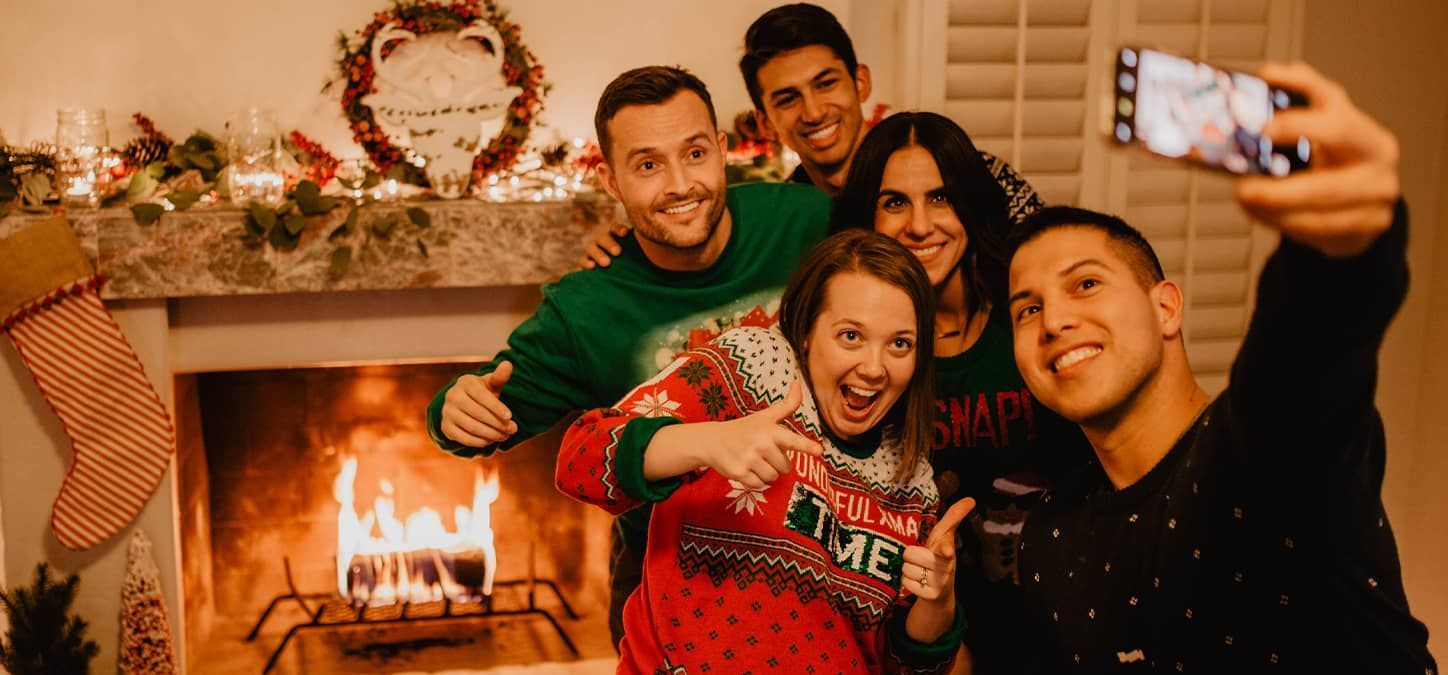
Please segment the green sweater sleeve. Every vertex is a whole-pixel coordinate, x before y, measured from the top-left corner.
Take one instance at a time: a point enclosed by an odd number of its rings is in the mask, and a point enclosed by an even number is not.
[[[900,663],[914,667],[927,668],[948,662],[955,654],[963,640],[966,628],[966,621],[961,606],[957,602],[954,620],[950,628],[934,642],[923,643],[913,640],[906,631],[907,607],[897,611],[886,626],[886,638],[890,651]]]
[[[491,373],[504,361],[512,362],[513,371],[499,398],[510,410],[519,429],[512,437],[503,442],[479,448],[465,446],[444,435],[441,430],[442,411],[447,391],[456,383],[456,378],[434,396],[426,411],[427,429],[431,438],[441,449],[462,457],[487,456],[498,450],[504,450],[545,431],[571,411],[597,407],[594,395],[582,377],[585,373],[580,352],[562,310],[553,298],[549,287],[544,287],[544,297],[534,314],[515,329],[508,339],[508,347],[471,374],[482,376]]]
[[[663,501],[682,485],[682,480],[678,477],[651,482],[645,478],[643,467],[645,451],[656,433],[665,426],[682,423],[679,419],[671,417],[645,417],[629,421],[625,427],[616,451],[616,466],[620,488],[631,498],[648,503]]]

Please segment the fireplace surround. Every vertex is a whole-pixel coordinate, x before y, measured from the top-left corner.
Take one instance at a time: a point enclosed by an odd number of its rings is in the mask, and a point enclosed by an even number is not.
[[[171,468],[133,525],[152,538],[181,662],[188,672],[257,672],[293,617],[275,617],[251,649],[222,649],[222,659],[244,659],[248,666],[217,670],[206,662],[213,638],[242,639],[246,626],[236,636],[231,615],[213,609],[240,596],[200,570],[215,562],[200,552],[233,545],[215,531],[209,508],[213,497],[250,489],[275,495],[285,489],[245,479],[224,485],[205,476],[203,490],[195,487],[206,468],[207,424],[202,414],[202,382],[225,374],[310,372],[319,383],[340,372],[366,373],[419,367],[430,376],[389,376],[420,392],[501,350],[510,331],[537,306],[539,285],[570,270],[598,224],[570,204],[510,205],[427,203],[423,208],[436,209],[426,257],[409,240],[397,274],[386,271],[386,257],[367,261],[346,284],[320,283],[287,265],[299,261],[257,251],[258,261],[283,273],[268,277],[297,287],[229,286],[203,247],[226,244],[227,213],[212,212],[190,224],[195,228],[216,228],[217,236],[177,227],[170,213],[151,229],[140,228],[125,214],[102,210],[78,215],[71,221],[99,271],[111,279],[102,294],[176,422],[179,448]],[[3,542],[11,559],[47,559],[60,568],[82,570],[82,592],[76,604],[102,647],[101,661],[111,661],[124,563],[123,535],[82,553],[63,550],[48,531],[49,508],[70,457],[68,441],[13,352],[7,352],[0,367],[15,385],[0,392],[7,409],[18,414],[6,423],[3,475],[5,494]],[[606,639],[606,590],[600,584],[538,556],[538,572],[557,578],[585,624],[597,625],[603,636],[577,639],[585,658],[612,654]],[[463,631],[512,645],[514,659],[570,658],[544,623],[520,619]],[[507,457],[481,463],[512,484],[495,505],[498,526],[512,518],[508,536],[527,531],[518,496],[535,484],[552,496],[551,469],[532,477],[503,465],[521,460]],[[239,606],[254,608],[286,589],[279,551],[266,566],[241,573],[256,586]],[[343,646],[386,644],[390,638],[368,629],[322,645],[298,645],[298,655],[326,655]],[[584,539],[569,551],[575,570],[607,570],[607,550]],[[572,530],[559,533],[548,518],[533,524],[541,546],[574,541]],[[581,528],[606,544],[607,515],[583,511]],[[429,462],[452,462],[470,477],[473,464],[414,443]],[[519,578],[527,570],[500,552],[499,578]],[[13,214],[0,220],[0,236],[6,236],[35,218]],[[400,417],[420,426],[421,403],[398,403]],[[471,665],[489,657],[486,643],[461,657]],[[336,510],[329,489],[309,501]],[[302,591],[328,590],[299,574]],[[280,536],[257,547],[284,547],[292,544]],[[22,579],[23,564],[7,568],[9,580]],[[426,641],[436,638],[399,630],[401,638]],[[532,652],[515,648],[529,640],[540,644]],[[179,246],[201,246],[204,250],[174,250]],[[334,541],[323,555],[330,565]]]

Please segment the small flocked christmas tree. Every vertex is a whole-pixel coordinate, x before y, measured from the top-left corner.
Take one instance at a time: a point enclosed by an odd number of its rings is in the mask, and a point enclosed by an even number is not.
[[[73,574],[60,583],[54,583],[44,562],[37,567],[35,583],[29,588],[15,588],[0,593],[0,599],[8,616],[10,627],[4,639],[0,641],[0,666],[13,675],[85,674],[89,672],[89,664],[99,651],[97,644],[85,638],[86,623],[69,612],[76,594],[80,578]]]
[[[121,624],[121,642],[118,657],[118,673],[125,675],[173,675],[177,670],[172,634],[159,578],[159,571],[153,555],[151,543],[139,528],[132,533],[127,555],[127,571],[122,591]]]

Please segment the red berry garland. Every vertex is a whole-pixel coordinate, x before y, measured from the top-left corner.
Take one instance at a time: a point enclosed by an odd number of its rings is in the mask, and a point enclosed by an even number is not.
[[[340,161],[319,144],[295,129],[288,135],[287,147],[302,167],[302,178],[323,185],[333,178]]]
[[[543,107],[542,97],[551,86],[543,80],[543,69],[532,52],[521,44],[519,26],[506,20],[506,15],[493,0],[459,0],[446,4],[435,2],[399,2],[387,11],[376,13],[371,22],[358,34],[362,38],[355,49],[349,49],[343,39],[343,54],[338,64],[340,75],[346,84],[342,97],[343,111],[350,123],[354,138],[370,156],[374,164],[385,174],[393,165],[402,165],[406,182],[426,184],[426,178],[417,168],[406,162],[402,152],[378,126],[371,109],[360,101],[374,91],[375,64],[370,59],[373,41],[383,27],[395,23],[418,35],[459,30],[479,19],[485,20],[497,30],[503,41],[502,75],[507,84],[523,90],[509,105],[502,130],[475,158],[472,170],[473,186],[478,185],[485,176],[507,170],[514,164],[530,133],[533,122]],[[390,53],[392,45],[384,45],[382,55]]]
[[[143,136],[153,138],[168,144],[173,142],[170,137],[156,129],[153,120],[142,113],[138,112],[133,114],[132,119],[133,123],[139,128]]]

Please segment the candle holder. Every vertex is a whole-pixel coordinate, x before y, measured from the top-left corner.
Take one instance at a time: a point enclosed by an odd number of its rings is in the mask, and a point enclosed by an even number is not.
[[[347,196],[356,204],[363,204],[367,189],[365,185],[369,169],[369,161],[364,158],[349,158],[340,161],[334,174],[339,186],[346,191]]]
[[[102,195],[109,190],[112,176],[109,168],[104,165],[107,157],[108,134],[104,110],[99,109],[75,108],[61,108],[57,114],[55,190],[66,207],[98,208]]]
[[[231,200],[235,205],[244,206],[254,201],[270,206],[280,205],[284,198],[284,179],[280,164],[280,138],[274,114],[268,110],[257,108],[239,110],[226,124],[228,151],[231,161],[228,167],[229,185]]]

